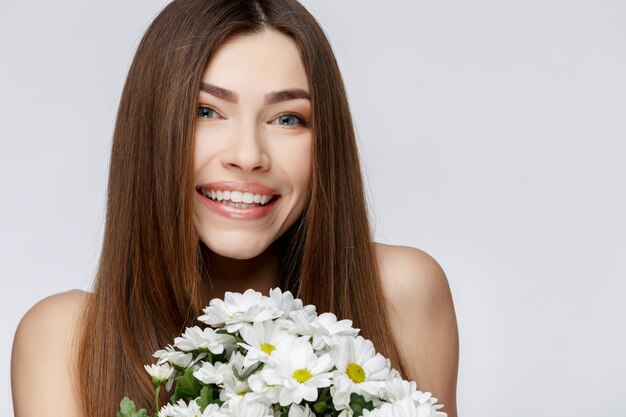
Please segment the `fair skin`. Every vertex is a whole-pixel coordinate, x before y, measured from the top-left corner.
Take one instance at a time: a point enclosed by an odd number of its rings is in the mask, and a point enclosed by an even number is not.
[[[236,37],[225,44],[215,54],[202,77],[202,86],[198,99],[198,111],[195,134],[194,169],[196,186],[215,191],[248,191],[250,186],[261,185],[269,191],[250,189],[251,194],[274,196],[267,206],[271,208],[266,214],[257,218],[246,218],[249,208],[230,207],[227,213],[215,210],[215,206],[225,206],[227,199],[212,204],[200,191],[196,192],[194,203],[194,219],[200,238],[212,252],[209,262],[214,293],[219,295],[224,285],[232,286],[268,289],[276,285],[275,279],[278,271],[278,253],[270,247],[296,220],[303,210],[308,192],[311,167],[312,135],[310,124],[311,107],[307,77],[295,43],[289,38],[277,32],[268,30],[260,34]],[[239,277],[247,277],[245,282],[237,283]]]
[[[194,205],[194,219],[200,238],[210,250],[211,293],[218,297],[227,290],[243,292],[248,287],[264,292],[275,285],[279,262],[276,241],[300,215],[304,207],[309,185],[312,136],[308,124],[311,112],[310,101],[300,92],[308,92],[307,77],[295,43],[290,38],[268,29],[262,33],[234,38],[220,48],[203,75],[203,82],[212,86],[199,93],[194,155],[194,175],[196,187],[228,180],[214,188],[244,187],[251,183],[267,186],[277,195],[268,210],[232,203],[227,214],[213,207],[224,202],[210,202],[197,190]],[[400,354],[408,365],[408,377],[417,381],[419,389],[434,392],[450,417],[456,417],[456,378],[458,366],[458,341],[456,320],[448,282],[440,266],[426,253],[413,248],[375,244],[392,332],[399,342]],[[18,326],[13,346],[12,365],[12,389],[16,417],[45,416],[80,416],[73,380],[76,349],[72,336],[88,293],[75,290],[45,298],[29,310]],[[251,216],[243,212],[250,209],[263,215]],[[223,90],[228,90],[237,97],[225,95]],[[37,393],[37,401],[32,400],[32,393]],[[289,94],[271,95],[289,90]]]

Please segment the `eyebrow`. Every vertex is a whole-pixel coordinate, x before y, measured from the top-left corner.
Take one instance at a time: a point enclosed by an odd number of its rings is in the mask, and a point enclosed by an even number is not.
[[[302,89],[297,88],[293,89],[289,89],[267,93],[265,96],[265,105],[269,105],[295,99],[305,99],[310,101],[311,98],[309,93]],[[237,105],[239,99],[238,94],[230,90],[219,87],[209,83],[202,82],[200,90],[210,94],[218,98]]]
[[[231,103],[238,103],[238,95],[232,91],[213,85],[208,83],[202,82],[200,90],[210,94],[218,98]]]
[[[267,93],[265,96],[265,104],[268,105],[274,104],[285,101],[296,99],[305,99],[310,101],[310,94],[304,90],[300,89],[288,89],[280,91]]]

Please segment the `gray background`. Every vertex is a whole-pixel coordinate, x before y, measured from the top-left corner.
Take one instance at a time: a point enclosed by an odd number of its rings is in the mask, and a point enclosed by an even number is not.
[[[613,0],[415,1],[305,1],[331,37],[348,89],[360,141],[377,241],[420,247],[438,260],[446,272],[455,298],[462,346],[457,402],[462,416],[624,416],[626,329],[626,167],[626,2]],[[0,193],[0,275],[1,279],[0,414],[10,416],[9,362],[12,336],[20,318],[35,302],[48,295],[74,288],[88,289],[95,269],[102,236],[109,147],[117,103],[129,63],[142,33],[166,1],[39,1],[2,2],[0,6]]]

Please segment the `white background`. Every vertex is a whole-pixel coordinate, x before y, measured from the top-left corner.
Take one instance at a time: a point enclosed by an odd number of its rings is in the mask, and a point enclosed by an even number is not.
[[[617,0],[415,1],[312,0],[305,2],[331,37],[347,86],[360,142],[377,241],[420,247],[441,263],[452,286],[460,328],[461,348],[458,401],[461,416],[625,416],[626,363],[626,107],[626,2]],[[109,150],[116,109],[128,66],[142,33],[166,1],[0,1],[0,277],[1,281],[0,414],[11,415],[9,373],[11,341],[19,319],[35,302],[48,295],[74,288],[88,289],[96,267],[102,235]]]

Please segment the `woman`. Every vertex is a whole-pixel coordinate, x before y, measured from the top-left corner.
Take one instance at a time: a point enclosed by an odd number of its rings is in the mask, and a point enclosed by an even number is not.
[[[153,362],[151,354],[195,322],[210,298],[251,288],[264,292],[276,286],[289,290],[321,311],[333,311],[341,318],[350,318],[406,378],[417,380],[418,389],[435,393],[449,415],[454,417],[458,346],[455,316],[447,280],[437,262],[418,249],[372,243],[354,133],[343,85],[330,45],[312,16],[296,0],[176,0],[166,7],[149,28],[139,46],[128,75],[118,111],[111,158],[104,243],[93,293],[73,291],[44,298],[23,317],[15,336],[12,364],[13,399],[16,415],[112,416],[124,394],[150,408],[154,391],[142,365]]]

